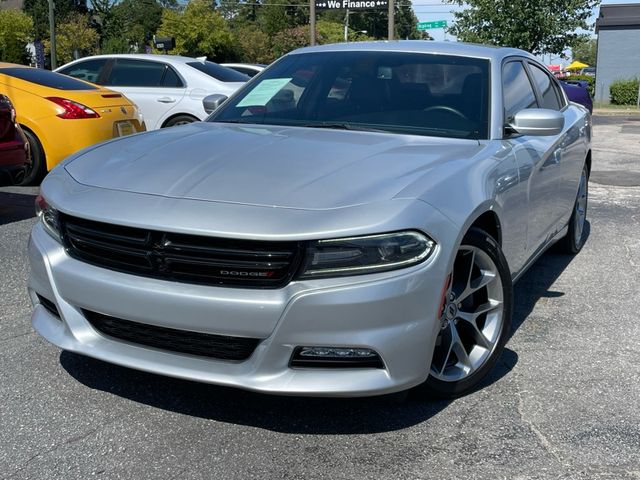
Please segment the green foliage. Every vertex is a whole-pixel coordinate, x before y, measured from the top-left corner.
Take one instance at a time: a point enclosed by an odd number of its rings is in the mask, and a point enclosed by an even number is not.
[[[613,82],[610,87],[610,100],[612,104],[619,105],[637,105],[638,99],[638,91],[640,83],[640,77],[637,77],[629,79],[619,79]]]
[[[272,51],[270,37],[265,33],[255,24],[248,24],[234,30],[234,44],[236,45],[235,56],[239,61],[249,63],[263,63],[267,64],[273,61],[274,57]]]
[[[291,51],[309,45],[310,31],[308,26],[300,26],[283,30],[277,33],[273,39],[273,52],[275,59]],[[321,39],[318,34],[318,43],[321,43]]]
[[[87,2],[90,7],[90,25],[97,33],[100,53],[124,53],[143,52],[153,36],[176,37],[176,48],[170,53],[197,56],[205,55],[216,61],[236,61],[269,63],[288,51],[309,44],[309,17],[308,0],[276,0],[248,2],[243,0],[119,0],[55,0],[57,26],[67,23],[74,13],[87,11]],[[387,38],[387,9],[349,12],[348,41],[360,41]],[[317,14],[317,44],[344,42],[345,10],[319,10]],[[416,27],[417,19],[409,0],[396,3],[396,37],[413,39],[426,38]],[[40,38],[48,39],[48,0],[24,0],[25,9],[34,20]],[[68,37],[58,55],[65,62],[69,54],[67,43],[80,52],[91,53],[93,48],[85,38],[79,47]],[[79,31],[85,32],[85,21]]]
[[[450,3],[465,7],[454,14],[456,19],[454,24],[448,31],[458,37],[460,41],[489,44],[519,48],[537,55],[547,53],[561,55],[566,48],[577,43],[585,34],[577,33],[578,29],[589,30],[587,22],[594,6],[599,2],[595,0],[446,0]]]
[[[82,14],[76,13],[70,15],[64,22],[60,23],[56,26],[56,58],[59,65],[67,63],[75,58],[94,54],[98,52],[99,37],[98,32],[90,26],[88,14]],[[45,46],[46,53],[50,55],[50,41],[46,38],[43,42]]]
[[[30,56],[26,49],[26,44],[32,40],[33,22],[31,18],[26,14],[20,11],[14,10],[0,10],[0,61],[22,64],[30,64]]]
[[[34,38],[39,39],[43,39],[48,37],[50,32],[49,21],[49,11],[48,0],[24,0],[23,9],[33,20],[34,26]],[[74,0],[55,0],[54,5],[54,10],[56,23],[61,23],[68,19],[73,14],[86,14],[88,10],[85,2]]]
[[[257,12],[257,21],[268,35],[274,35],[285,30],[300,26],[308,25],[309,21],[308,6],[308,0],[269,0],[265,5],[261,6]]]
[[[170,53],[195,57],[204,56],[214,60],[221,60],[231,55],[233,44],[233,36],[221,15],[214,10],[212,2],[205,0],[190,0],[183,12],[165,9],[162,14],[162,21],[156,35],[162,37],[176,37],[176,48]]]
[[[132,48],[129,42],[123,37],[108,37],[103,39],[101,47],[101,54],[113,54],[132,53]]]
[[[116,46],[119,50],[126,44],[127,52],[145,52],[145,45],[149,44],[153,36],[161,25],[163,9],[156,0],[124,0],[111,8],[109,16],[110,20],[106,26],[103,34],[106,40],[110,40],[110,48]]]
[[[577,41],[571,48],[572,56],[572,60],[577,60],[588,65],[593,67],[596,66],[597,48],[597,43],[596,39],[589,38],[585,38]]]
[[[590,94],[592,98],[595,96],[595,77],[586,75],[571,75],[568,80],[580,80],[587,81],[589,85],[588,88]]]
[[[400,6],[395,8],[396,37],[400,39],[410,39],[410,40],[423,38],[421,32],[417,30],[417,26],[418,20],[414,12],[410,2],[406,3],[404,2],[400,2]]]

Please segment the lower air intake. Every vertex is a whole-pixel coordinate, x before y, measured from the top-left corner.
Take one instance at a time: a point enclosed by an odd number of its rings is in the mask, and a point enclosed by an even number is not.
[[[105,335],[119,340],[172,352],[187,354],[224,360],[243,361],[250,357],[259,343],[259,339],[208,334],[163,327],[140,323],[122,319],[86,310],[83,310],[84,315],[94,328]]]

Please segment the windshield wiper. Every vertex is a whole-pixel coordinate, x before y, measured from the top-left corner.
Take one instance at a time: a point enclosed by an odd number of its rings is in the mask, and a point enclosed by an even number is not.
[[[320,122],[316,123],[309,123],[305,124],[293,125],[291,126],[297,126],[311,128],[317,128],[336,129],[356,131],[363,131],[376,132],[389,133],[387,130],[372,128],[364,125],[354,124],[343,122]]]

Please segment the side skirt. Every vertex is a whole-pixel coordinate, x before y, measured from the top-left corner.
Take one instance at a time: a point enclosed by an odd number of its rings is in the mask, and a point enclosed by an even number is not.
[[[512,276],[512,282],[515,284],[527,271],[538,259],[543,254],[555,243],[559,240],[563,238],[568,232],[569,227],[568,224],[561,229],[542,246],[538,250],[527,262],[523,268],[518,272]]]

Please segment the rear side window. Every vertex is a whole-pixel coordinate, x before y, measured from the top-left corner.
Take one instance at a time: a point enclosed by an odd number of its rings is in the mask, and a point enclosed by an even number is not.
[[[178,75],[174,70],[174,69],[167,65],[163,81],[163,86],[170,88],[180,88],[184,87],[184,83]]]
[[[504,65],[503,70],[503,97],[505,113],[505,123],[510,122],[515,114],[521,110],[529,108],[537,108],[537,103],[534,91],[523,64],[519,61],[513,61]]]
[[[93,83],[98,83],[100,74],[107,62],[107,58],[101,58],[97,59],[93,59],[81,62],[75,64],[60,70],[59,72],[75,78]]]
[[[555,91],[553,82],[548,74],[535,65],[530,63],[529,65],[535,82],[542,97],[542,108],[557,110],[560,110],[560,104],[556,90]]]
[[[197,70],[206,74],[211,77],[223,82],[246,82],[250,78],[246,75],[230,68],[224,67],[212,62],[206,61],[204,62],[188,62],[187,65]]]
[[[77,80],[68,76],[42,69],[30,68],[10,67],[12,68],[0,68],[0,73],[29,82],[46,87],[61,90],[97,90],[97,87],[88,84]]]
[[[150,61],[131,59],[124,59],[118,58],[115,63],[104,85],[109,86],[148,87],[161,87],[167,66],[163,63]]]

